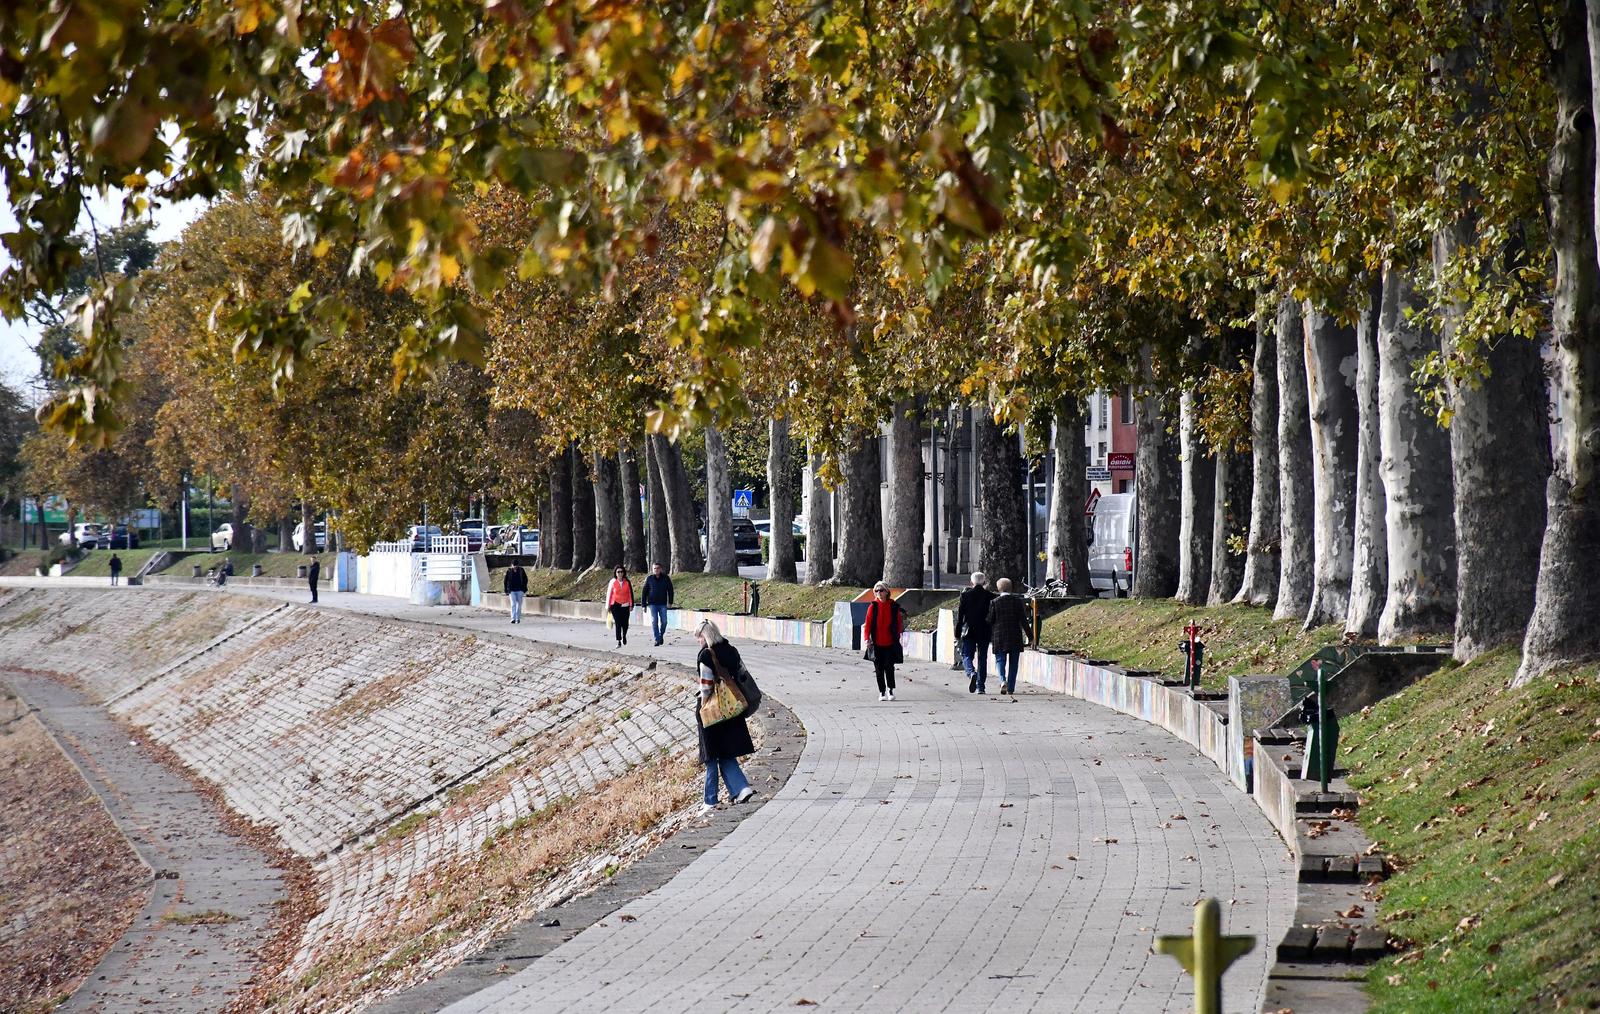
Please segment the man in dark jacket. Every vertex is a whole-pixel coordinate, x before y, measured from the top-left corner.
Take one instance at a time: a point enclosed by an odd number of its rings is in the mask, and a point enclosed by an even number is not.
[[[504,575],[504,588],[510,600],[510,621],[515,624],[521,623],[523,603],[528,587],[528,575],[518,562],[513,562]]]
[[[112,586],[118,585],[123,565],[118,555],[113,554],[109,562],[110,578],[110,582]]]
[[[987,660],[990,640],[989,607],[995,596],[986,589],[986,577],[981,571],[971,574],[971,586],[961,593],[956,617],[955,634],[959,644],[962,663],[969,678],[969,693],[986,694]]]
[[[995,657],[997,673],[1003,683],[1003,693],[1014,694],[1021,652],[1029,640],[1027,603],[1019,596],[1011,593],[1012,583],[1007,577],[997,580],[997,588],[1000,593],[989,605],[988,616],[992,649]]]
[[[308,554],[309,563],[307,574],[311,597],[310,602],[315,605],[318,601],[318,588],[320,576],[320,560],[314,555]]]
[[[666,575],[662,564],[658,563],[653,566],[651,574],[645,579],[642,591],[642,600],[649,612],[651,617],[654,645],[662,646],[667,623],[667,609],[674,604],[674,589],[670,576]]]

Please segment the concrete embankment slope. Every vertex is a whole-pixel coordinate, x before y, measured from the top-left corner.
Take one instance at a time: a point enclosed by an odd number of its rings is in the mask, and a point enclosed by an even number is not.
[[[680,822],[694,799],[694,729],[687,722],[688,672],[490,634],[446,630],[208,592],[6,590],[0,594],[0,668],[66,685],[103,707],[216,790],[227,807],[297,856],[300,884],[279,939],[263,955],[271,966],[243,1007],[280,1003],[287,1009],[338,1009],[424,978],[480,946],[497,931],[545,905],[601,881]]]

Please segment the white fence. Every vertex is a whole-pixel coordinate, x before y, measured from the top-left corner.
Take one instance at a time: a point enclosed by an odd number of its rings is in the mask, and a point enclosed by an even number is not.
[[[389,544],[375,545],[371,554],[360,558],[358,562],[357,591],[361,593],[410,599],[411,595],[413,568],[412,556],[408,542],[404,553],[395,550],[380,548]]]

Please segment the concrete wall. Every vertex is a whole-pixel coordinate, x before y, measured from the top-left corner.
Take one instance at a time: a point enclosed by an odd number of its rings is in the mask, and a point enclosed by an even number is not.
[[[359,593],[410,599],[412,591],[412,559],[410,554],[396,553],[377,553],[359,558],[356,589]]]

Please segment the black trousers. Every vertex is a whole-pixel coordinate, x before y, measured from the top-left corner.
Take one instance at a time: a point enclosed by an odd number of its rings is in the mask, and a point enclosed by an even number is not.
[[[619,604],[613,604],[609,609],[614,622],[616,638],[621,642],[625,642],[628,630],[629,620],[631,613],[631,607]]]
[[[311,603],[318,603],[318,585],[316,581],[309,582],[309,586],[311,597]]]
[[[887,662],[880,658],[874,658],[874,665],[875,674],[880,694],[894,690],[895,686],[894,663]]]

